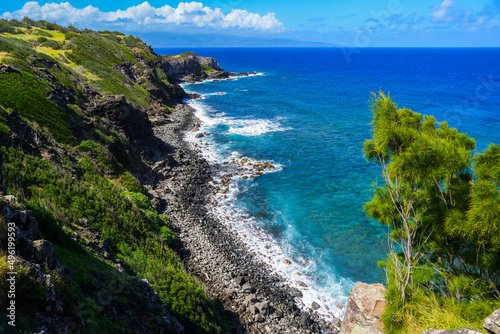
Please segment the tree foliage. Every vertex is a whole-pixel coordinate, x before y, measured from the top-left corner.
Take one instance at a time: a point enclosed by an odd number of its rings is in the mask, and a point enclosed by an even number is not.
[[[460,302],[482,299],[486,298],[498,302],[500,281],[500,181],[500,145],[491,145],[484,153],[476,154],[474,140],[456,129],[450,128],[446,122],[438,123],[434,117],[422,115],[406,108],[399,108],[383,91],[373,95],[373,137],[365,142],[363,152],[368,161],[373,161],[380,167],[383,183],[382,187],[375,185],[373,199],[364,206],[367,215],[390,227],[391,246],[387,268],[389,285],[395,287],[399,297],[401,307],[413,298],[419,289],[424,288],[443,297],[455,299]]]

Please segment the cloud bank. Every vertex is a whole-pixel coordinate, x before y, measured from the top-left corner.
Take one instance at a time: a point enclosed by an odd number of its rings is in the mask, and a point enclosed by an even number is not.
[[[75,8],[69,2],[61,3],[48,3],[42,6],[33,0],[24,4],[21,9],[13,12],[6,12],[1,15],[3,19],[21,19],[26,16],[36,20],[42,19],[64,25],[72,25],[86,27],[95,27],[101,29],[105,29],[116,26],[127,30],[144,31],[166,31],[179,28],[192,29],[208,28],[214,30],[238,29],[271,33],[280,33],[285,30],[284,25],[275,17],[275,13],[268,13],[264,15],[253,13],[240,9],[233,9],[229,14],[224,14],[220,8],[213,9],[198,2],[181,2],[176,8],[168,5],[158,8],[153,7],[147,2],[121,10],[105,12],[96,7],[90,5],[84,8]]]

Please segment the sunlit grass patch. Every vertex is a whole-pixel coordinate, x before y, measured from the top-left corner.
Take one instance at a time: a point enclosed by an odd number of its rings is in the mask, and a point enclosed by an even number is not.
[[[39,46],[35,48],[36,51],[53,57],[58,57],[66,52],[64,51],[66,50],[56,50],[52,48],[44,46]]]

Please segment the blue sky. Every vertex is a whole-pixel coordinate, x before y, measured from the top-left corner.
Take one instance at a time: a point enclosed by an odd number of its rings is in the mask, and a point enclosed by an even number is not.
[[[35,19],[44,19],[66,25],[71,24],[82,28],[119,30],[153,40],[153,46],[170,46],[161,36],[169,36],[171,44],[177,42],[172,36],[182,36],[185,45],[191,37],[206,34],[213,36],[225,36],[230,46],[232,35],[240,41],[244,38],[270,41],[274,39],[293,41],[297,40],[358,47],[397,46],[491,46],[500,47],[500,0],[371,0],[330,1],[306,0],[209,0],[197,2],[183,2],[160,0],[139,1],[129,0],[111,1],[77,0],[53,1],[10,2],[0,5],[0,14],[7,19],[28,16]],[[200,38],[192,38],[194,47]]]

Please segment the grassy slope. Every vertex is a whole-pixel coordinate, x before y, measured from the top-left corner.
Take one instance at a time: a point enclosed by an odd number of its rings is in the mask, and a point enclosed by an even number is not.
[[[111,262],[91,253],[89,248],[70,239],[67,235],[77,228],[79,219],[89,219],[94,232],[99,232],[125,266],[129,274],[149,279],[162,300],[190,332],[217,332],[224,326],[215,311],[214,303],[205,292],[201,283],[186,273],[181,261],[168,245],[176,237],[169,227],[168,218],[157,213],[142,186],[108,150],[108,144],[113,143],[130,148],[127,138],[105,121],[85,112],[89,89],[104,95],[125,95],[127,100],[142,108],[147,108],[154,100],[143,87],[170,86],[163,71],[142,66],[145,61],[154,65],[156,58],[140,39],[114,32],[77,31],[41,21],[11,22],[10,28],[3,19],[0,28],[0,62],[10,66],[16,71],[0,74],[0,140],[6,140],[12,129],[21,126],[14,116],[18,115],[28,123],[31,133],[37,133],[38,142],[27,138],[27,143],[45,156],[54,151],[59,153],[49,161],[23,153],[18,149],[2,147],[0,156],[4,163],[3,177],[10,193],[17,196],[19,201],[33,211],[40,223],[43,236],[54,244],[62,263],[71,267],[77,272],[75,281],[56,280],[56,287],[69,306],[95,302],[95,297],[91,293],[91,273],[104,273],[105,279],[128,279],[114,269]],[[112,67],[124,63],[135,66],[147,73],[155,70],[157,82],[150,82],[142,78],[139,85]],[[112,324],[101,311],[96,309],[98,323],[87,331],[103,333],[116,326],[126,327],[126,323]],[[92,139],[82,141],[72,132],[73,128],[83,124],[94,124]],[[71,92],[73,98],[63,104],[57,104],[47,97],[59,89],[64,94]],[[28,309],[27,316],[20,321],[27,330],[32,319]],[[5,275],[6,266],[0,266],[0,275]],[[30,297],[32,302],[38,302],[36,297]]]

